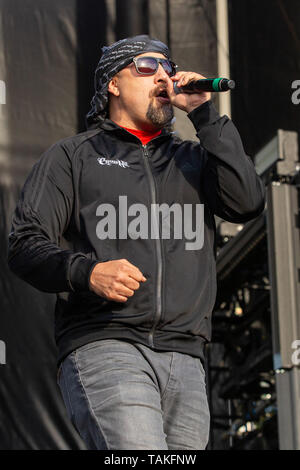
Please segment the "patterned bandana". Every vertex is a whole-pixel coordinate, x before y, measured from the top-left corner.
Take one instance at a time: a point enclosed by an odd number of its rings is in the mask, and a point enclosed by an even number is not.
[[[91,102],[91,108],[86,117],[87,128],[96,128],[103,122],[107,115],[108,95],[108,85],[111,79],[121,70],[131,63],[132,59],[136,56],[146,52],[155,52],[162,53],[165,57],[169,59],[169,50],[167,46],[159,40],[151,38],[146,35],[139,35],[134,37],[123,39],[115,43],[108,47],[104,46],[102,49],[102,55],[96,69],[94,78],[95,94]]]

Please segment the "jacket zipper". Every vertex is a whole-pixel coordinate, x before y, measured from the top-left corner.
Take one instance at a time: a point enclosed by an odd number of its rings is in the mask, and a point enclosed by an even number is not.
[[[160,236],[159,225],[159,220],[157,216],[156,218],[157,213],[156,211],[154,219],[156,227],[156,233],[158,233],[158,237],[156,241],[157,269],[158,269],[156,291],[156,310],[153,325],[148,336],[149,343],[150,347],[154,348],[154,335],[155,329],[159,322],[161,318],[162,314],[162,241]],[[150,167],[149,160],[149,156],[148,151],[146,145],[143,145],[143,156],[148,177],[150,185],[151,201],[157,211],[157,194],[155,181]],[[152,222],[152,216],[151,219]]]

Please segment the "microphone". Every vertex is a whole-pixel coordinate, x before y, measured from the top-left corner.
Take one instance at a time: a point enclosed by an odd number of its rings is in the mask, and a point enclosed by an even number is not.
[[[186,85],[178,87],[175,81],[173,86],[175,94],[184,93],[195,93],[203,91],[212,92],[224,92],[229,90],[233,90],[235,87],[235,83],[233,80],[224,78],[211,78],[205,79],[195,80]]]

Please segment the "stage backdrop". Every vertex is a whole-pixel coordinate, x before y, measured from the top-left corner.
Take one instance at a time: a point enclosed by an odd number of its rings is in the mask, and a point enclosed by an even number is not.
[[[84,444],[68,420],[56,381],[56,346],[54,340],[54,315],[55,295],[42,293],[14,276],[7,267],[7,238],[10,228],[10,219],[26,177],[34,164],[45,150],[58,140],[84,130],[84,120],[93,92],[93,73],[100,56],[101,46],[120,38],[116,25],[115,0],[25,0],[0,0],[0,200],[1,208],[0,229],[0,261],[1,265],[0,290],[0,449],[85,449]],[[210,0],[199,2],[192,0],[171,0],[168,14],[165,0],[150,0],[148,32],[165,42],[169,39],[174,57],[182,69],[204,71],[214,74],[216,70],[215,15],[215,2]],[[175,127],[181,136],[195,138],[195,129],[185,126],[186,118],[180,114]],[[145,33],[136,29],[132,34]]]
[[[26,176],[43,151],[58,140],[76,133],[79,126],[79,118],[85,105],[89,105],[89,92],[93,85],[92,71],[99,57],[100,46],[106,42],[108,28],[112,28],[106,3],[98,0],[79,1],[0,0],[0,7],[0,77],[2,89],[0,132],[1,226],[1,300],[0,337],[2,350],[0,370],[0,449],[74,449],[84,448],[83,442],[69,423],[56,381],[56,346],[54,340],[54,314],[55,295],[42,293],[15,277],[9,270],[6,263],[7,249],[7,237],[10,227],[10,218]]]
[[[275,136],[277,128],[300,132],[300,105],[293,104],[292,95],[296,90],[291,87],[295,81],[300,81],[300,0],[253,0],[249,1],[229,0],[229,7],[230,52],[231,64],[231,76],[237,81],[237,87],[232,96],[232,118],[237,125],[244,141],[247,152],[251,155],[255,155],[265,144]]]

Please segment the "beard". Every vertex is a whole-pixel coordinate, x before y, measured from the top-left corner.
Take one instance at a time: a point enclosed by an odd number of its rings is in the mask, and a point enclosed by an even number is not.
[[[174,115],[173,106],[170,104],[165,104],[161,106],[158,107],[154,106],[153,102],[151,101],[148,108],[146,115],[147,119],[156,127],[158,128],[162,128],[169,124],[172,119],[173,119]]]

